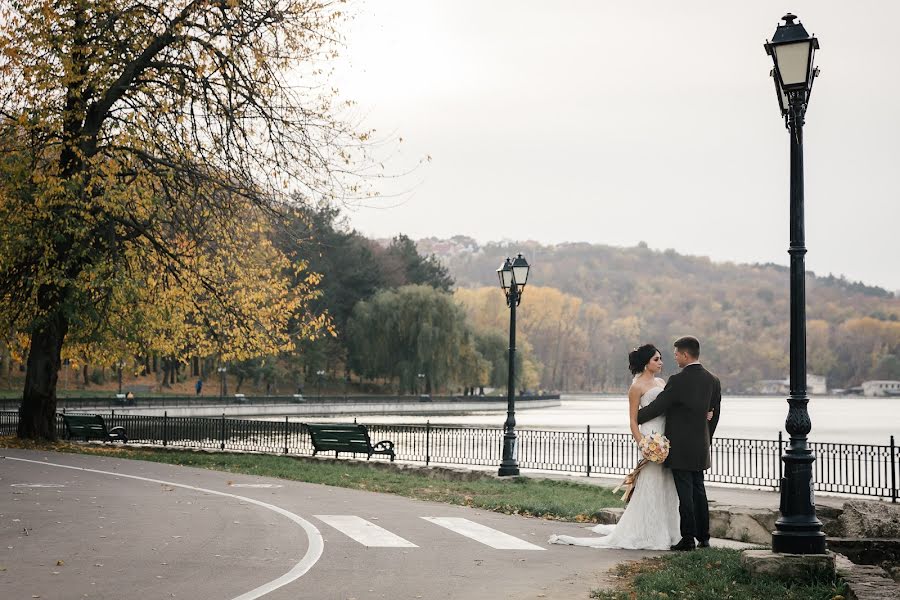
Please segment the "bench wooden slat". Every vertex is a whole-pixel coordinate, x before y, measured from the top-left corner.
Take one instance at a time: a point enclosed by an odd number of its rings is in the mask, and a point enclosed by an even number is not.
[[[62,416],[67,432],[67,439],[80,437],[87,441],[90,439],[101,439],[105,441],[118,441],[127,442],[127,437],[124,428],[120,427],[114,427],[108,430],[105,423],[101,415],[71,415],[63,414]]]
[[[369,459],[374,454],[381,454],[390,456],[390,461],[394,460],[393,442],[383,441],[373,446],[366,426],[359,424],[305,424],[314,448],[313,457],[320,451],[334,451],[337,457],[340,452],[365,453]]]

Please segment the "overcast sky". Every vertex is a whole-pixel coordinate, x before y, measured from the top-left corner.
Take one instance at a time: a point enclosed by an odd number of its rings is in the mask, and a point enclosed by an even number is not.
[[[376,183],[388,197],[350,211],[351,225],[366,234],[385,238],[403,232],[415,238],[464,234],[482,241],[519,238],[551,243],[580,241],[630,247],[644,240],[653,248],[709,256],[718,261],[788,263],[788,137],[778,110],[763,43],[772,36],[781,16],[790,9],[821,42],[816,58],[822,74],[816,81],[805,129],[807,268],[899,290],[900,187],[900,46],[895,32],[900,24],[900,2],[832,1],[752,2],[693,1],[353,0],[345,53],[335,77],[342,96],[356,100],[360,117],[382,136],[404,139],[399,145],[385,145],[388,171],[400,173],[427,155],[432,160],[400,179]]]

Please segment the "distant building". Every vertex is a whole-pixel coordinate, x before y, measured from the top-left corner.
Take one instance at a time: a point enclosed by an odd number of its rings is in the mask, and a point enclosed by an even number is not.
[[[894,380],[875,380],[862,383],[863,394],[868,397],[887,396],[900,396],[900,381]]]
[[[789,380],[759,380],[754,386],[754,391],[762,395],[781,395],[789,393]]]
[[[790,391],[790,379],[783,379],[781,380],[760,380],[754,386],[754,391],[759,394],[764,395],[775,395],[788,394]],[[828,393],[827,380],[825,376],[811,374],[807,374],[807,392],[810,394],[823,395]]]

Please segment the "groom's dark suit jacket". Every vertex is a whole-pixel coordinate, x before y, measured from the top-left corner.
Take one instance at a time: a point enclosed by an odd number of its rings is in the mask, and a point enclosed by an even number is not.
[[[669,456],[664,464],[671,469],[694,471],[702,471],[710,467],[710,442],[719,418],[721,398],[721,387],[719,379],[699,364],[686,366],[681,372],[671,376],[664,389],[651,404],[638,411],[638,422],[643,423],[662,414],[666,415],[665,435],[671,442]],[[713,420],[707,421],[706,412],[714,410]]]

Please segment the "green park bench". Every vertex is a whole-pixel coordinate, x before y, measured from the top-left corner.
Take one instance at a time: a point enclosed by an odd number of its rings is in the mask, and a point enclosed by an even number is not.
[[[62,416],[66,429],[66,439],[71,439],[79,437],[87,441],[90,439],[100,439],[105,442],[118,441],[127,442],[127,438],[124,427],[114,427],[108,430],[103,419],[100,415],[73,415],[63,414]]]
[[[374,454],[388,455],[393,462],[395,458],[394,445],[392,441],[381,441],[373,445],[366,426],[359,424],[304,424],[310,435],[314,449],[313,457],[320,451],[335,451],[335,457],[341,452],[361,453],[367,455],[367,461]]]

